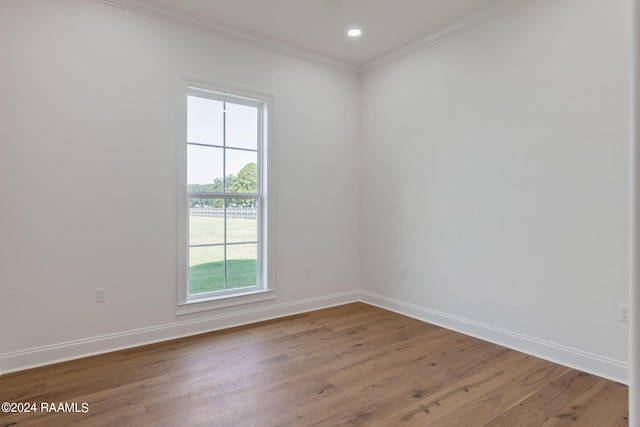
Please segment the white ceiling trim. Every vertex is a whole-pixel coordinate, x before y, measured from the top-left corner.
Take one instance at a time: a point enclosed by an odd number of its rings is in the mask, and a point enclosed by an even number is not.
[[[177,12],[164,9],[143,0],[94,0],[99,2],[200,31],[231,40],[334,69],[352,74],[365,74],[388,65],[454,37],[475,27],[537,0],[506,0],[497,6],[488,9],[464,19],[437,32],[429,34],[402,46],[367,63],[360,67],[318,53],[263,39],[236,29],[213,23]]]
[[[430,34],[411,42],[377,58],[363,65],[360,70],[363,75],[402,59],[433,46],[491,20],[537,0],[506,0],[505,2],[494,7],[485,10],[453,24],[437,32]]]
[[[245,44],[327,67],[339,71],[357,75],[360,71],[359,67],[327,56],[303,49],[295,48],[285,44],[272,42],[219,24],[214,24],[210,22],[163,9],[142,0],[95,0],[101,3],[113,6],[186,27]]]

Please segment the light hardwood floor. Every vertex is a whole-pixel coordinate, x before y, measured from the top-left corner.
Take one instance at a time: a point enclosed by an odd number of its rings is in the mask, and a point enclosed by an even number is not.
[[[348,426],[352,425],[375,426],[628,426],[628,391],[626,386],[561,366],[492,344],[361,303],[355,303],[242,327],[107,354],[6,375],[0,377],[0,402],[36,402],[38,413],[0,414],[0,425],[83,426],[117,425],[128,426]],[[43,404],[76,403],[80,412],[87,403],[86,413],[43,413],[39,405]]]

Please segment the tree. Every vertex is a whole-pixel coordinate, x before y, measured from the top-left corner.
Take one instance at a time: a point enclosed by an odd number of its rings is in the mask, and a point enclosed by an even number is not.
[[[224,193],[226,188],[226,192],[231,193],[257,193],[257,167],[256,163],[249,163],[240,170],[237,176],[231,174],[227,175],[225,179],[219,178],[215,178],[213,183],[207,184],[188,184],[187,188],[187,192],[213,193]],[[190,199],[190,207],[200,206],[215,207],[224,207],[224,199],[199,199]],[[236,199],[232,199],[231,203],[235,205],[255,206],[256,200]]]
[[[188,192],[215,193],[224,193],[225,180],[227,191],[234,191],[230,189],[234,186],[237,177],[229,173],[224,181],[222,178],[215,178],[212,184],[188,184],[187,189]],[[199,198],[197,199],[190,199],[190,207],[202,206],[219,208],[224,206],[224,199],[205,199]]]
[[[239,172],[233,183],[229,188],[231,192],[238,193],[257,193],[257,163],[247,163]],[[237,199],[233,203],[248,206],[255,206],[255,200]]]

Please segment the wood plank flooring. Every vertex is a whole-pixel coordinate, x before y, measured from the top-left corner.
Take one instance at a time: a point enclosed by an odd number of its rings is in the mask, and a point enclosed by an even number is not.
[[[6,375],[0,377],[0,402],[36,403],[37,412],[0,414],[0,426],[260,426],[498,426],[628,426],[628,390],[625,386],[361,303],[355,303],[242,327],[102,355]],[[40,409],[42,404],[78,404],[71,412],[47,412]]]

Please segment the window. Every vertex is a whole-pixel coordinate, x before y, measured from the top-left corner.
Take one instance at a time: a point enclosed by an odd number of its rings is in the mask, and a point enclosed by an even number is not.
[[[181,191],[181,249],[183,261],[179,263],[180,280],[179,305],[191,305],[204,302],[203,309],[268,299],[266,255],[266,158],[265,154],[268,100],[248,97],[212,90],[198,86],[186,85],[186,125],[183,129],[181,160],[186,169],[180,173]],[[201,310],[191,308],[186,310],[179,307],[178,314]]]

